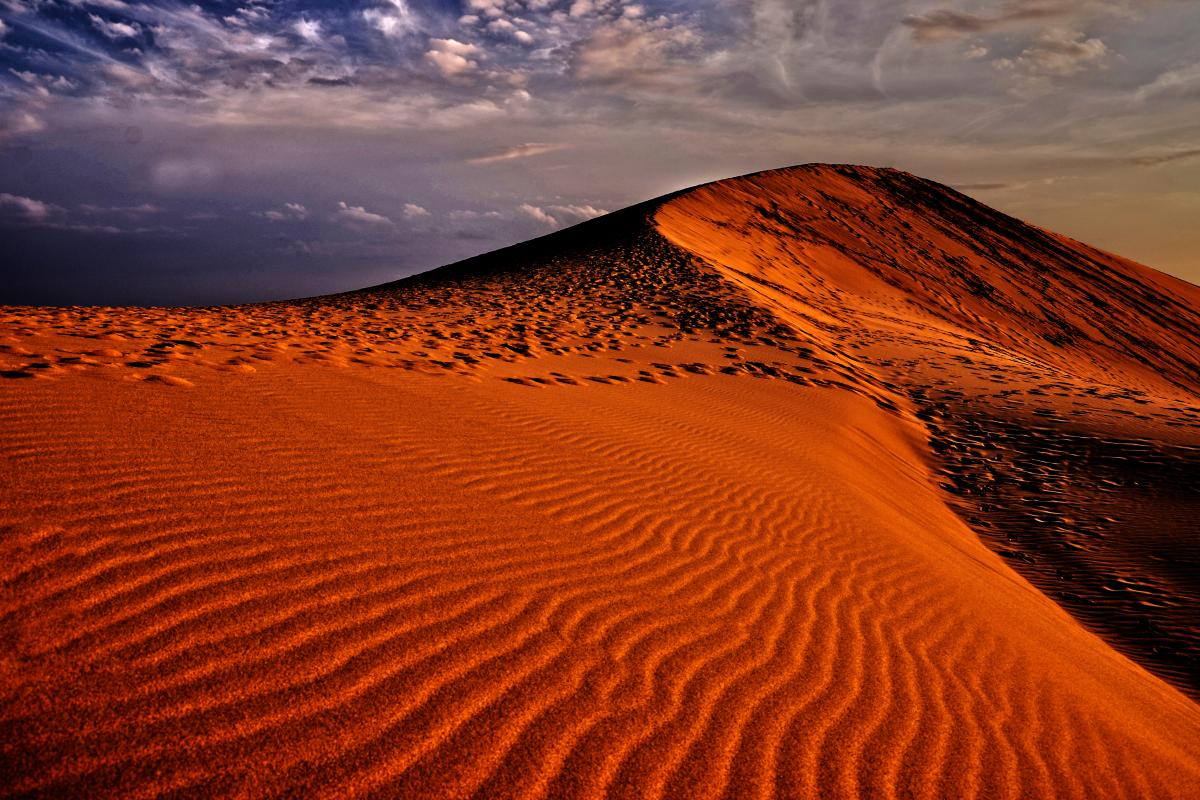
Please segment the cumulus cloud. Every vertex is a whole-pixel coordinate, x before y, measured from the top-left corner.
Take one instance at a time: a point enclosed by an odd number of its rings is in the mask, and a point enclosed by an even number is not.
[[[551,227],[557,227],[559,223],[557,219],[539,207],[524,203],[518,206],[518,211],[528,217],[538,222]]]
[[[110,21],[93,14],[88,16],[95,27],[103,34],[110,39],[135,38],[140,34],[140,29],[134,24],[117,21]]]
[[[675,24],[664,15],[652,20],[623,17],[595,28],[588,37],[575,44],[570,57],[570,69],[574,77],[586,81],[633,84],[644,84],[657,82],[669,74],[668,65],[671,57],[698,43],[699,36],[687,26]]]
[[[437,69],[443,77],[452,78],[474,71],[478,68],[478,63],[470,57],[481,53],[480,48],[476,45],[459,41],[455,39],[448,39],[432,38],[429,43],[431,48],[425,54],[425,59]]]
[[[1090,38],[1081,32],[1058,29],[1052,29],[1042,33],[1028,47],[1015,57],[998,59],[992,63],[996,68],[1012,73],[1018,80],[1018,89],[1031,90],[1044,89],[1051,78],[1072,76],[1089,69],[1103,66],[1109,51],[1105,43],[1099,38]]]
[[[261,216],[272,222],[279,222],[303,220],[307,219],[309,212],[305,205],[298,203],[287,202],[279,209],[273,209],[262,212]]]
[[[403,208],[403,213],[405,217],[410,218],[426,217],[430,216],[430,212],[420,205],[412,203],[406,203]]]
[[[334,215],[335,220],[354,226],[389,227],[394,226],[394,222],[385,216],[368,211],[363,206],[351,206],[343,201],[339,201],[337,210]]]
[[[573,224],[604,215],[608,211],[588,205],[558,205],[540,206],[524,203],[517,208],[519,213],[544,225],[557,228],[563,225]]]
[[[466,6],[472,12],[476,14],[493,18],[499,17],[505,14],[505,8],[506,4],[505,0],[467,0]]]

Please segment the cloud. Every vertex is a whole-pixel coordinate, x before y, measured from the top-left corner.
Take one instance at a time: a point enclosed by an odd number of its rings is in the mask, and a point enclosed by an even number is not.
[[[542,224],[552,227],[575,223],[601,216],[609,212],[605,210],[596,208],[590,205],[553,205],[542,207],[524,203],[517,207],[518,212]]]
[[[901,19],[901,24],[911,29],[916,40],[922,42],[934,42],[953,37],[984,33],[1016,23],[1041,20],[1065,15],[1070,10],[1070,6],[1057,2],[1042,2],[1038,0],[1019,0],[1008,3],[1001,12],[993,15],[984,15],[947,8],[935,9],[922,14],[910,15]]]
[[[410,218],[425,217],[431,216],[428,210],[421,206],[413,203],[406,203],[403,208],[404,217]]]
[[[303,39],[311,43],[315,43],[320,42],[322,37],[321,30],[321,25],[319,21],[305,19],[301,17],[294,25],[294,29],[297,35]]]
[[[80,209],[90,214],[115,214],[131,216],[151,215],[161,213],[162,209],[158,206],[150,203],[143,203],[135,206],[101,206],[93,204],[81,204]]]
[[[272,222],[279,222],[299,220],[305,220],[309,214],[307,207],[302,204],[288,202],[280,209],[276,210],[274,209],[262,212],[261,216]]]
[[[1154,80],[1139,87],[1134,96],[1135,101],[1140,102],[1160,94],[1184,92],[1191,90],[1200,90],[1200,63],[1194,63],[1185,66],[1164,71],[1155,77]]]
[[[1014,184],[1003,182],[977,182],[973,183],[964,183],[952,184],[952,188],[963,192],[976,191],[990,191],[1011,188]]]
[[[110,21],[104,19],[96,15],[92,14],[88,18],[98,30],[107,37],[114,40],[124,38],[135,38],[140,35],[140,29],[134,24]]]
[[[386,216],[370,212],[361,206],[351,206],[343,201],[339,201],[337,210],[334,215],[334,219],[353,226],[358,225],[381,227],[394,227],[394,222]]]
[[[652,20],[623,17],[598,27],[586,38],[575,44],[570,54],[570,69],[572,76],[580,80],[632,85],[646,85],[661,82],[672,75],[669,66],[672,57],[683,52],[700,41],[698,34],[688,27],[676,24],[663,15]]]
[[[1033,89],[1044,88],[1049,78],[1072,76],[1089,69],[1103,66],[1109,51],[1105,43],[1099,38],[1088,38],[1081,32],[1056,29],[1051,29],[1040,34],[1031,45],[1014,58],[997,59],[992,63],[996,68],[1013,73],[1020,81],[1019,88]]]
[[[456,209],[449,212],[448,216],[451,220],[458,221],[470,221],[484,219],[498,219],[504,217],[499,211],[493,211],[481,212],[473,210]]]
[[[1130,157],[1127,162],[1136,166],[1154,167],[1179,161],[1200,158],[1200,148],[1193,148],[1170,153]]]
[[[154,184],[164,190],[178,190],[204,188],[211,184],[217,176],[217,170],[212,164],[204,160],[192,159],[166,159],[155,164],[151,170],[151,178]]]
[[[601,216],[609,212],[606,210],[596,208],[590,205],[554,205],[547,208],[555,217],[571,221],[581,221]]]
[[[467,8],[471,11],[481,15],[494,18],[502,16],[505,12],[505,0],[468,0],[466,4]]]
[[[481,165],[535,156],[564,149],[567,145],[530,142],[511,147],[495,153],[468,159],[466,163],[477,165]]]
[[[558,220],[541,208],[530,204],[525,203],[517,207],[519,212],[540,223],[553,227],[558,227]]]
[[[474,44],[466,43],[453,39],[444,39],[434,38],[430,40],[431,49],[425,53],[425,59],[434,66],[443,77],[452,78],[474,71],[478,68],[478,63],[468,57],[481,53],[480,48]]]
[[[27,197],[4,193],[0,193],[0,207],[14,208],[25,220],[33,222],[41,222],[47,220],[56,208],[50,204]]]
[[[408,6],[406,0],[387,0],[383,7],[368,9],[362,12],[362,16],[369,26],[377,30],[386,37],[399,39],[417,31],[419,27],[417,18]]]

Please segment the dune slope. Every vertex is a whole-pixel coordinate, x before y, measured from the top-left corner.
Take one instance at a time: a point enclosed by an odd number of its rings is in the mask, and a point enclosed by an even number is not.
[[[1003,216],[935,184],[887,169],[809,166],[714,183],[399,283],[326,298],[216,309],[0,309],[0,443],[6,463],[0,483],[0,762],[3,796],[608,797],[1192,797],[1200,793],[1200,709],[1197,705],[1195,490],[1187,479],[1200,442],[1200,289]]]

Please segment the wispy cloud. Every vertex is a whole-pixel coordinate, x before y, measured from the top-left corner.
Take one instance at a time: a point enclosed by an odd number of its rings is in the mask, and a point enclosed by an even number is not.
[[[1015,0],[1004,5],[991,14],[974,13],[945,7],[903,17],[900,23],[911,29],[919,41],[938,41],[952,37],[983,33],[1020,23],[1039,22],[1065,16],[1073,10],[1072,4],[1061,2],[1045,2],[1041,0]]]
[[[567,145],[529,142],[511,147],[489,154],[467,159],[468,164],[482,165],[532,157],[564,149]]]
[[[56,208],[52,205],[32,198],[6,193],[0,193],[0,207],[5,207],[16,212],[20,216],[29,221],[39,222],[48,219]]]

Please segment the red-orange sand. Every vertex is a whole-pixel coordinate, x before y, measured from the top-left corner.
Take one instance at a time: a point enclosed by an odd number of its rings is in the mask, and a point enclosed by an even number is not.
[[[810,166],[721,181],[394,285],[313,300],[214,309],[0,308],[0,795],[53,797],[1200,798],[1200,709],[1197,705],[1197,496],[1187,477],[1200,448],[1200,289],[996,213],[938,185],[892,170]]]

